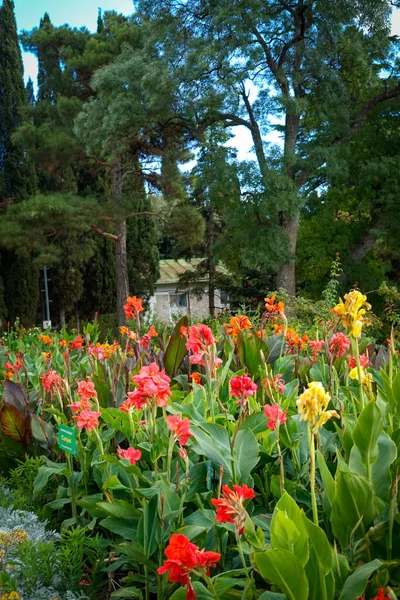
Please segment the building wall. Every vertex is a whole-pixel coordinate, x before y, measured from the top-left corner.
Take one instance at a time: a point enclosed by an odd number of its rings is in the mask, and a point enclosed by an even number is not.
[[[182,316],[186,314],[196,318],[204,318],[209,315],[208,306],[208,289],[204,288],[204,294],[199,298],[192,295],[188,295],[187,307],[177,307],[171,306],[170,299],[170,295],[177,295],[176,288],[173,284],[157,284],[155,294],[150,300],[150,305],[152,310],[159,319],[166,321],[171,321],[173,317]],[[217,313],[226,307],[221,303],[220,291],[216,290],[214,300]]]

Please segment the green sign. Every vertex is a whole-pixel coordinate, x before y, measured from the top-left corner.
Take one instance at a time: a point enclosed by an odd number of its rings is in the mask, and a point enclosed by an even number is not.
[[[64,425],[59,425],[58,430],[58,444],[60,449],[64,450],[73,454],[76,452],[76,438],[75,429]]]

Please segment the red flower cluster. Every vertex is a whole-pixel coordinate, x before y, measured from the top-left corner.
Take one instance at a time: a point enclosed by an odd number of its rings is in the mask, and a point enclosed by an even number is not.
[[[47,392],[54,393],[61,390],[64,385],[64,381],[58,373],[54,370],[49,370],[48,372],[41,375],[40,376],[44,390]]]
[[[137,296],[130,297],[128,296],[126,300],[124,307],[125,314],[128,319],[136,318],[137,315],[144,310],[142,303],[142,299],[135,297]]]
[[[204,355],[209,355],[214,342],[216,341],[210,328],[203,324],[199,325],[193,325],[188,328],[184,327],[181,328],[181,334],[187,337],[186,348],[193,353],[192,354],[189,359],[192,364],[199,364],[204,366]]]
[[[248,397],[256,395],[257,389],[257,385],[253,382],[251,378],[246,375],[241,376],[237,376],[230,379],[230,392],[233,397],[238,397],[239,399],[238,403],[242,405],[246,403]]]
[[[329,344],[329,352],[333,355],[335,359],[342,357],[350,347],[351,344],[349,339],[344,333],[340,332],[332,335]]]
[[[287,409],[282,411],[281,407],[277,404],[270,405],[264,405],[264,413],[268,419],[267,423],[267,427],[272,431],[276,429],[278,422],[280,425],[285,423],[287,419]]]
[[[167,424],[170,431],[174,432],[175,439],[179,441],[180,446],[185,446],[189,438],[194,436],[190,431],[190,421],[188,418],[182,419],[180,415],[173,415],[166,417]]]
[[[68,343],[68,348],[72,350],[81,349],[82,349],[84,345],[84,341],[81,335],[79,334],[76,338]]]
[[[316,357],[319,353],[325,344],[325,341],[314,340],[310,340],[308,343],[309,346],[312,350],[312,356]]]
[[[244,484],[243,486],[235,485],[233,486],[234,490],[232,490],[226,485],[222,485],[222,498],[218,499],[211,499],[212,504],[217,507],[216,518],[217,521],[223,523],[234,523],[237,531],[240,536],[243,532],[247,516],[243,503],[246,499],[252,499],[255,495],[254,490]]]
[[[87,380],[82,380],[78,382],[78,388],[76,392],[79,398],[79,401],[68,405],[74,413],[79,413],[87,409],[91,409],[92,405],[93,404],[89,401],[93,398],[97,398],[97,393],[95,389],[94,384],[88,377]]]
[[[390,600],[390,596],[385,594],[389,593],[386,591],[387,592],[384,591],[382,586],[380,586],[379,590],[377,595],[370,599],[373,600]],[[365,598],[363,595],[362,597],[360,597],[356,600],[365,600]]]
[[[360,354],[359,357],[360,364],[361,368],[366,368],[371,365],[368,355],[364,354]],[[354,356],[352,355],[347,355],[346,360],[347,358],[349,370],[350,369],[356,368],[356,360]]]
[[[131,465],[136,465],[136,462],[140,459],[142,455],[141,451],[130,447],[127,449],[121,449],[118,445],[117,450],[117,454],[118,458],[123,459],[125,459],[129,461]]]
[[[196,600],[196,596],[191,581],[191,573],[195,568],[205,569],[208,574],[210,569],[220,560],[221,554],[211,551],[199,550],[198,546],[190,542],[188,538],[182,534],[173,534],[170,539],[165,551],[167,559],[162,566],[158,568],[158,572],[161,576],[169,571],[169,581],[178,583],[182,586],[187,586],[186,600]]]
[[[16,362],[17,363],[13,364],[9,361],[5,362],[4,368],[6,369],[5,376],[6,379],[11,380],[16,373],[21,369],[23,365],[23,361],[19,354],[16,354]]]
[[[160,407],[165,406],[171,394],[170,385],[170,378],[166,375],[165,370],[161,371],[156,363],[152,363],[148,366],[142,367],[138,375],[134,376],[133,381],[139,385],[133,392],[128,392],[126,401],[121,405],[120,410],[127,412],[132,407],[140,409],[154,402]]]

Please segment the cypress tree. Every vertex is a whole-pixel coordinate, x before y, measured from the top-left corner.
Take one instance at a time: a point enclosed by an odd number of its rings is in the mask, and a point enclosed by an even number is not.
[[[36,179],[33,166],[26,160],[24,149],[13,144],[13,135],[22,122],[22,112],[27,103],[26,93],[23,80],[23,66],[14,11],[14,1],[4,0],[0,10],[0,173],[0,206],[4,208],[11,203],[24,199],[34,192]],[[7,306],[8,318],[13,319],[18,315],[24,325],[32,325],[35,321],[39,290],[38,285],[38,272],[33,268],[29,257],[22,258],[13,253],[3,253],[0,277],[0,295],[4,285],[4,300],[0,299],[0,308],[5,316]]]

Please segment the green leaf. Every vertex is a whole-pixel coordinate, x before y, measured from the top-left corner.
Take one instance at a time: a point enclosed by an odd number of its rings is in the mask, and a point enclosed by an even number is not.
[[[251,431],[240,429],[236,437],[233,449],[234,455],[235,470],[238,483],[246,483],[252,470],[256,466],[259,461],[259,447],[256,439]]]
[[[317,557],[325,575],[331,571],[333,567],[333,552],[325,533],[322,529],[311,521],[303,514],[303,520],[309,539],[311,545],[315,550]]]
[[[377,514],[374,489],[370,481],[363,477],[355,473],[342,471],[339,467],[336,476],[336,492],[330,517],[332,526],[333,533],[339,541],[343,550],[349,545],[350,535],[357,524],[360,528],[363,535]]]
[[[134,599],[142,599],[143,597],[141,590],[135,587],[123,587],[111,593],[110,599],[118,599],[122,598],[129,599],[129,598]]]
[[[276,549],[279,548],[288,550],[292,552],[304,567],[308,559],[308,537],[303,516],[303,512],[287,492],[285,492],[276,505],[272,518],[270,531],[272,548]]]
[[[139,548],[144,554],[148,558],[157,550],[157,534],[160,528],[158,512],[158,497],[156,496],[151,499],[149,503],[145,502],[142,510],[143,512],[138,524],[137,535],[137,543]]]
[[[383,429],[381,413],[375,402],[371,401],[365,407],[362,411],[359,417],[353,432],[353,439],[354,443],[360,452],[362,461],[369,473],[370,467],[377,459],[378,455],[378,439]]]
[[[106,408],[109,406],[110,392],[110,388],[107,382],[96,374],[92,374],[92,380],[94,384],[96,392],[97,392],[98,396],[99,403],[102,408]]]
[[[186,344],[186,338],[181,333],[181,327],[188,327],[188,318],[185,314],[176,324],[171,334],[170,339],[166,348],[164,356],[164,365],[166,372],[171,378],[175,376],[181,364],[187,353]]]
[[[201,582],[193,582],[193,586],[197,600],[214,600],[214,597]],[[181,587],[177,590],[170,596],[170,600],[186,600],[186,587]]]
[[[290,552],[284,549],[274,549],[263,552],[256,552],[253,556],[253,561],[257,569],[265,580],[279,587],[289,600],[308,600],[309,585],[304,569],[297,557]]]
[[[49,479],[52,475],[68,475],[68,469],[66,463],[54,463],[51,461],[47,460],[47,466],[43,466],[39,468],[38,473],[34,481],[33,491],[35,495],[40,493],[44,488],[47,484]]]
[[[218,424],[204,423],[202,427],[191,425],[191,431],[195,438],[195,443],[192,443],[192,449],[211,460],[218,469],[222,465],[227,476],[232,479],[232,458],[230,449],[228,433],[224,427]],[[201,452],[198,452],[197,446],[198,446]]]
[[[124,501],[114,499],[113,503],[105,502],[97,502],[96,507],[101,510],[103,510],[103,514],[104,514],[119,518],[132,517],[138,516],[140,514],[139,511],[130,504]]]
[[[139,519],[136,517],[128,517],[124,518],[118,517],[107,517],[100,522],[100,525],[106,529],[122,537],[127,540],[136,541],[137,537],[137,530]]]
[[[376,559],[363,565],[354,571],[346,580],[342,591],[339,597],[339,600],[356,600],[364,593],[369,578],[374,571],[381,567],[383,563],[380,560]]]
[[[103,484],[103,490],[128,490],[131,489],[122,484],[116,475],[112,475],[106,479]]]
[[[287,600],[287,596],[283,594],[273,592],[269,591],[266,591],[260,596],[258,600]]]
[[[284,356],[286,352],[286,341],[281,333],[280,335],[274,335],[267,337],[266,344],[268,348],[268,352],[266,356],[265,356],[268,364],[273,365],[280,356]]]
[[[319,471],[321,476],[324,488],[324,492],[329,502],[329,513],[334,500],[336,489],[335,482],[326,464],[323,454],[317,449],[317,458]]]

